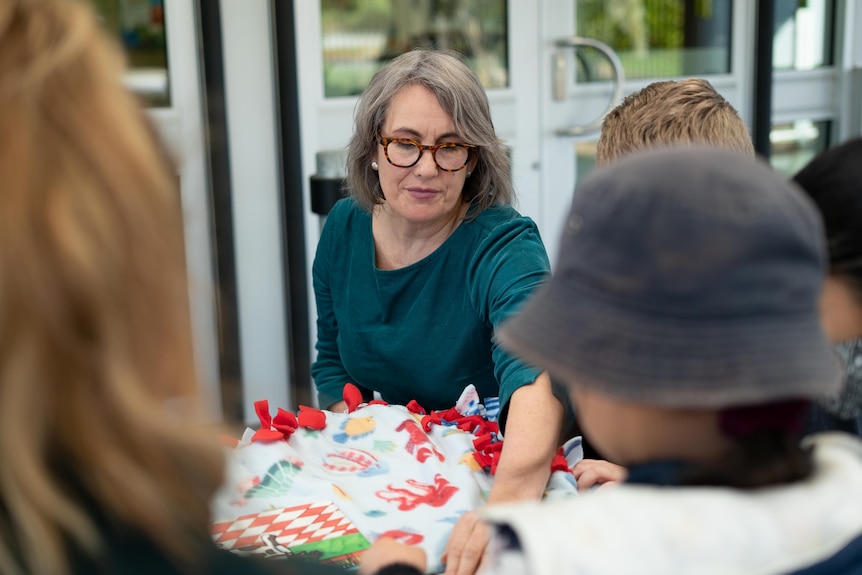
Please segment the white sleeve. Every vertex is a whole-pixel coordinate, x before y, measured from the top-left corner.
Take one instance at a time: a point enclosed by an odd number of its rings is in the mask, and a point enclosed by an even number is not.
[[[491,525],[494,532],[488,547],[485,567],[478,575],[530,575],[529,567],[517,536],[515,532],[506,524]]]

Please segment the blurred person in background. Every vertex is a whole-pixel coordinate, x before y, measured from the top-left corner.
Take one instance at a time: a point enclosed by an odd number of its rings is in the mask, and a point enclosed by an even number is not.
[[[122,86],[123,54],[101,29],[89,6],[73,0],[6,0],[0,3],[0,500],[0,570],[4,575],[123,574],[218,574],[315,573],[318,567],[290,562],[264,564],[217,549],[210,536],[209,500],[222,481],[225,457],[216,432],[201,415],[198,381],[193,354],[178,179],[135,97]]]
[[[792,178],[816,204],[824,221],[829,268],[821,300],[821,310],[825,329],[845,365],[845,384],[841,393],[819,398],[812,408],[807,425],[807,432],[836,430],[862,434],[862,139],[856,138],[820,153]]]

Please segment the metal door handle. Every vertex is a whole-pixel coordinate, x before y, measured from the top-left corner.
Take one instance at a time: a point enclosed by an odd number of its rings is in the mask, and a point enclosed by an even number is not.
[[[582,37],[571,37],[555,40],[555,47],[559,49],[554,53],[553,70],[553,96],[555,100],[560,101],[565,100],[567,95],[566,57],[561,48],[574,48],[577,56],[579,47],[591,47],[600,51],[611,63],[614,74],[614,91],[607,108],[600,116],[588,124],[557,129],[555,135],[564,137],[581,135],[594,131],[600,130],[603,118],[614,108],[622,96],[624,79],[624,72],[622,64],[616,52],[606,44],[594,39]]]

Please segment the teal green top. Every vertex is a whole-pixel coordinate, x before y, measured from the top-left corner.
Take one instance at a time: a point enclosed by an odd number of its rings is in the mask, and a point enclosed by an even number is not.
[[[317,358],[311,369],[322,407],[341,400],[344,385],[348,382],[379,393],[389,403],[404,404],[415,398],[425,409],[447,409],[453,406],[466,386],[473,383],[482,398],[499,396],[503,415],[509,399],[517,388],[533,382],[540,371],[506,354],[493,339],[494,329],[520,306],[534,289],[548,278],[551,268],[535,222],[507,206],[490,207],[470,221],[469,216],[437,250],[417,263],[394,271],[377,269],[370,214],[361,209],[352,198],[340,200],[329,213],[320,238],[313,266],[313,284],[317,307]]]

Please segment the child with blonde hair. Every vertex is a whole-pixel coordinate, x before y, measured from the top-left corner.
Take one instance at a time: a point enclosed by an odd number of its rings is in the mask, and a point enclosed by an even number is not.
[[[655,82],[628,96],[604,118],[597,147],[596,164],[603,166],[619,158],[638,150],[670,145],[701,145],[714,146],[753,155],[754,149],[747,127],[733,106],[705,79],[691,78],[680,80]]]

